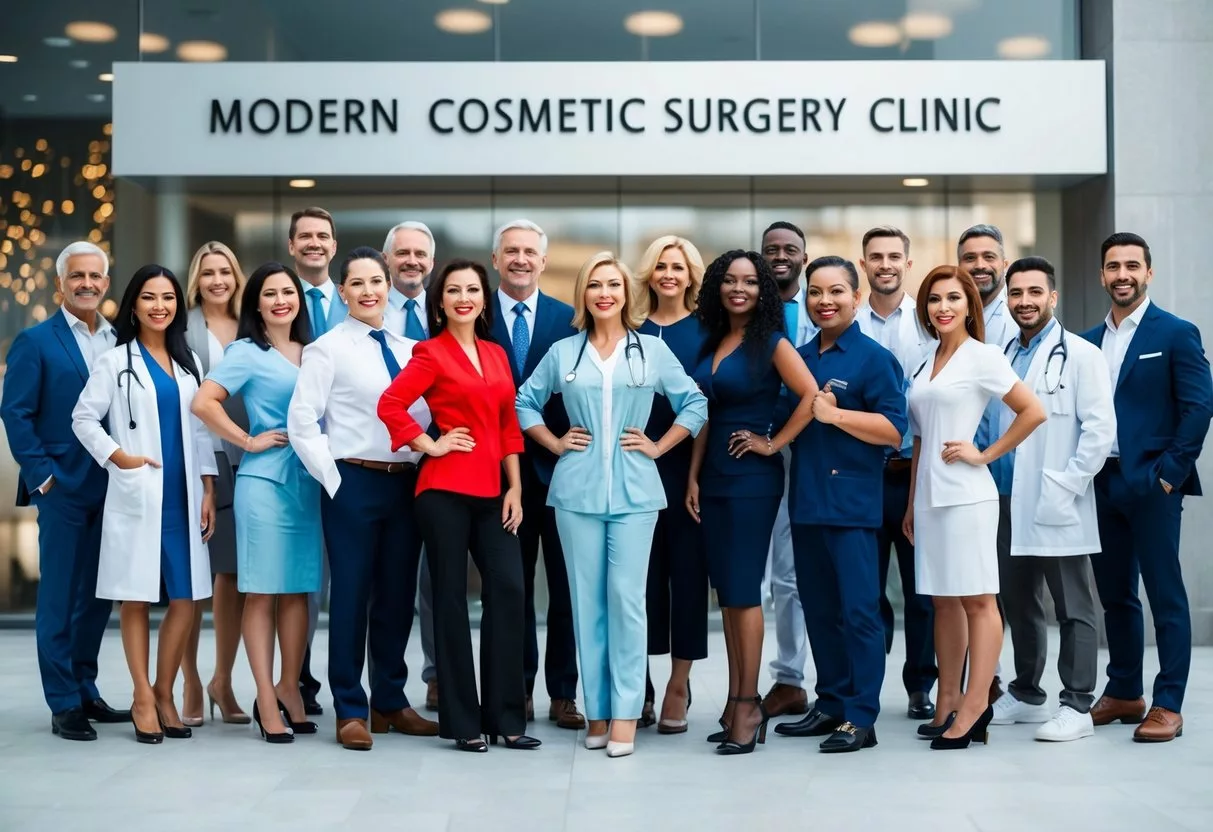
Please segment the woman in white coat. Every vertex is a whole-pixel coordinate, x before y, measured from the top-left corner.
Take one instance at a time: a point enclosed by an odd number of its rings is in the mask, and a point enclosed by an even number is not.
[[[124,649],[134,685],[133,720],[138,741],[148,743],[191,736],[173,702],[173,689],[193,621],[195,602],[211,595],[211,573],[206,543],[214,529],[215,456],[207,429],[189,410],[200,381],[196,358],[185,345],[185,306],[181,286],[170,270],[152,264],[139,270],[128,285],[115,322],[118,346],[98,358],[73,413],[73,429],[83,446],[109,474],[103,519],[97,597],[121,601],[121,629]],[[149,681],[149,606],[167,595],[168,609],[159,630],[155,685]]]

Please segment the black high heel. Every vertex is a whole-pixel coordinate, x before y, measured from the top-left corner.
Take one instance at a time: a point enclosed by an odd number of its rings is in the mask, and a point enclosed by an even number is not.
[[[718,723],[723,730],[707,735],[706,741],[719,745],[727,740],[730,725],[726,720],[724,714],[718,719]],[[735,698],[730,694],[727,699],[734,702]],[[691,706],[688,700],[688,709]]]
[[[257,726],[262,737],[267,743],[276,744],[285,744],[294,742],[294,734],[290,728],[283,732],[268,732],[264,727],[261,720],[258,703],[255,702],[252,717],[254,722]]]
[[[989,706],[968,731],[964,735],[954,738],[948,738],[941,735],[934,738],[930,746],[932,750],[957,750],[967,748],[973,742],[979,742],[988,745],[989,737],[988,728],[994,716],[992,706]]]
[[[933,739],[940,736],[944,733],[951,727],[955,720],[957,712],[952,710],[941,725],[922,724],[917,727],[917,734],[920,739]]]
[[[455,748],[460,751],[476,753],[485,753],[489,750],[486,744],[481,738],[475,738],[471,739],[459,739],[455,741]]]
[[[144,732],[139,729],[134,716],[135,705],[132,704],[131,713],[132,711],[132,722],[134,726],[137,742],[145,744],[159,744],[163,743],[164,737],[164,732]]]
[[[315,734],[319,731],[316,723],[311,721],[295,722],[291,719],[289,711],[284,703],[279,699],[277,703],[278,708],[282,715],[284,721],[294,734]]]
[[[761,719],[749,741],[745,743],[740,743],[734,740],[727,739],[716,749],[718,754],[727,755],[735,755],[752,753],[758,743],[765,743],[767,724],[770,718],[763,705],[761,696],[756,696],[752,698],[730,697],[731,701],[739,703],[744,702],[750,702],[757,706]]]
[[[182,727],[170,726],[165,723],[162,715],[157,707],[157,715],[164,737],[176,739],[186,739],[192,737],[192,730],[188,727]]]
[[[525,735],[521,735],[513,739],[507,736],[501,735],[500,738],[507,749],[518,750],[537,750],[542,744],[541,740]],[[489,736],[489,744],[497,746],[499,735],[493,734]]]

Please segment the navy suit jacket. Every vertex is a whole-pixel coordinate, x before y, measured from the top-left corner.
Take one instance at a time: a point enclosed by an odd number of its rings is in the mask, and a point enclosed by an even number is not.
[[[1115,384],[1114,398],[1121,469],[1128,483],[1143,495],[1164,480],[1182,494],[1200,496],[1202,491],[1195,465],[1213,417],[1213,380],[1197,326],[1163,310],[1151,301],[1130,343]],[[1082,336],[1101,349],[1106,325],[1102,322]]]
[[[525,382],[554,343],[578,332],[571,324],[574,312],[572,307],[541,292],[538,296],[534,323],[525,367],[518,367],[515,361],[510,334],[507,330],[498,292],[492,292],[493,330],[493,338],[507,352],[516,390]],[[541,482],[549,484],[558,458],[533,440],[526,438],[526,454]],[[545,425],[558,437],[565,434],[570,426],[561,395],[551,396],[543,411]]]
[[[98,505],[104,500],[108,476],[90,457],[72,431],[72,412],[89,375],[83,356],[62,312],[58,311],[46,321],[19,333],[9,349],[0,410],[11,451],[20,468],[16,505],[29,505],[31,496],[52,474],[56,481],[54,490],[77,502],[87,505]]]

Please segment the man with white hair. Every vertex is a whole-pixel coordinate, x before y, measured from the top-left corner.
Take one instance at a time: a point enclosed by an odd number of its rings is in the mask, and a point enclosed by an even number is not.
[[[89,720],[104,723],[131,722],[130,712],[109,708],[96,687],[98,653],[113,602],[96,598],[102,512],[108,483],[107,472],[95,464],[73,433],[71,413],[97,358],[116,344],[115,332],[98,310],[110,284],[108,256],[100,247],[88,242],[75,242],[65,248],[57,259],[57,288],[62,297],[61,309],[44,322],[18,333],[9,349],[0,412],[12,453],[20,468],[16,505],[38,507],[40,580],[38,588],[35,627],[40,674],[45,698],[52,713],[52,733],[68,740],[96,740],[97,734]]]
[[[547,506],[548,488],[557,457],[528,438],[521,468],[523,521],[517,532],[523,557],[526,627],[524,665],[527,687],[527,717],[533,719],[533,690],[539,662],[534,601],[534,581],[541,539],[548,589],[547,640],[544,665],[546,687],[551,700],[548,718],[562,728],[581,729],[587,723],[576,707],[577,670],[571,598],[566,567],[553,510]],[[553,343],[575,334],[570,306],[539,291],[539,279],[547,263],[547,236],[537,224],[523,219],[506,222],[495,234],[491,263],[500,275],[500,286],[492,297],[493,336],[508,354],[516,389],[528,378]],[[552,396],[544,410],[544,422],[558,437],[569,430],[569,421],[560,395]]]
[[[435,244],[433,234],[426,224],[416,221],[404,221],[391,228],[384,239],[383,254],[389,268],[391,287],[384,315],[384,327],[416,342],[429,338],[426,286],[435,262]],[[431,711],[438,711],[438,685],[434,651],[432,589],[426,555],[423,547],[420,562],[418,613],[423,654],[422,681],[427,685],[426,708]]]

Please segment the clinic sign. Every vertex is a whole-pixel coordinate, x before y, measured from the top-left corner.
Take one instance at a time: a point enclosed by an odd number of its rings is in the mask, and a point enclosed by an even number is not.
[[[114,87],[114,168],[120,176],[191,175],[365,176],[434,175],[864,175],[1097,174],[1107,172],[1105,74],[1103,62],[930,62],[564,63],[479,63],[117,64]]]

